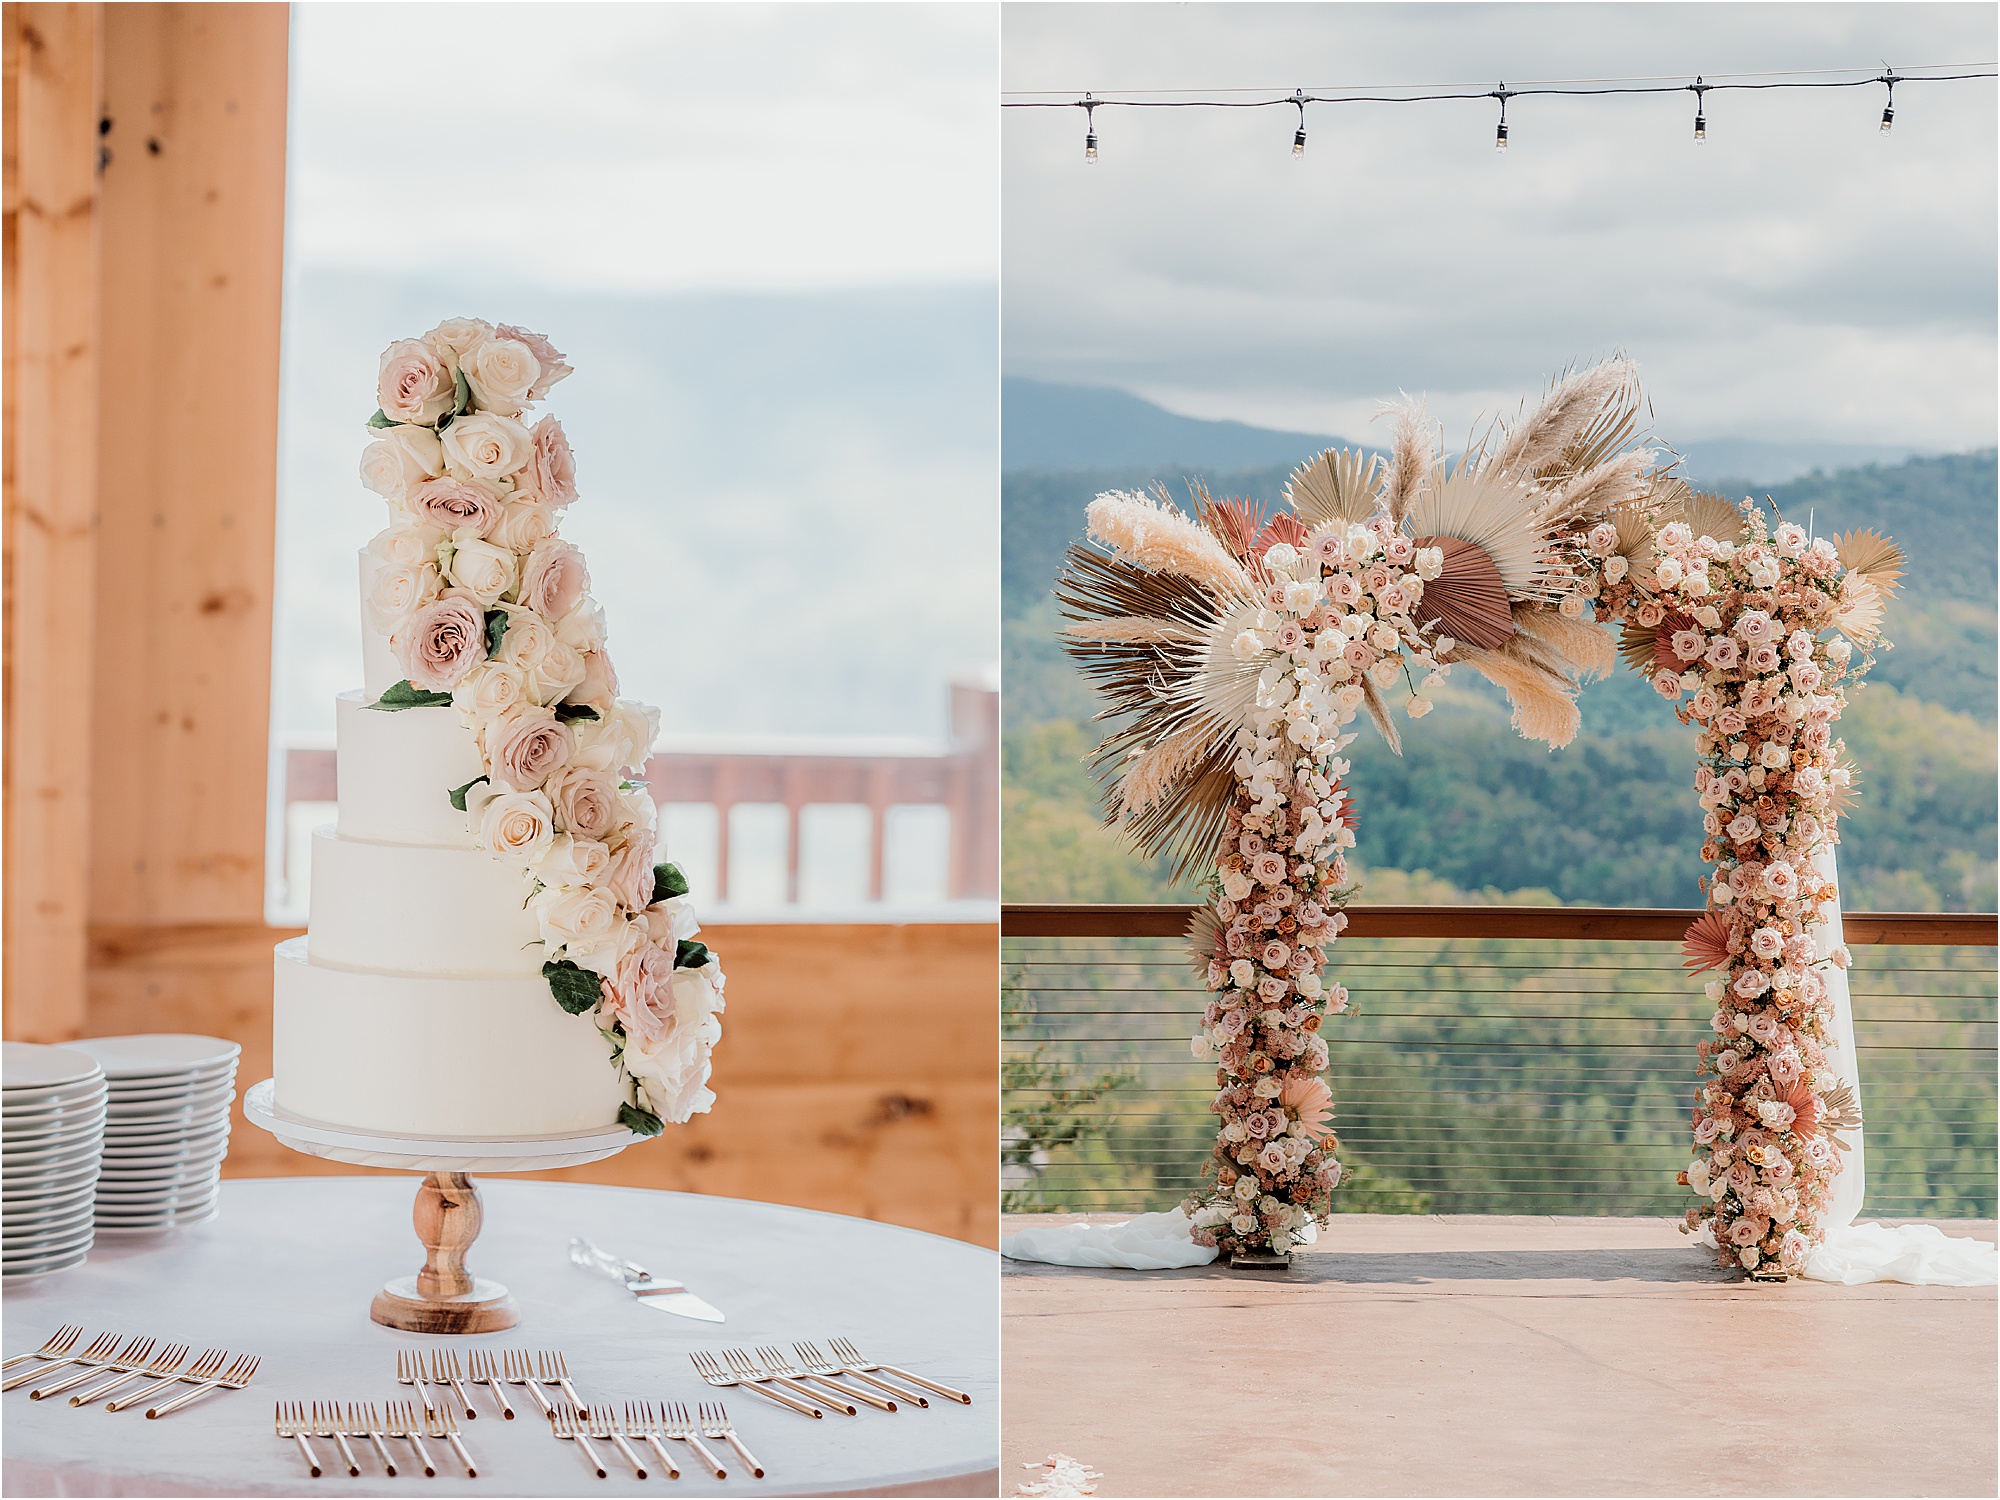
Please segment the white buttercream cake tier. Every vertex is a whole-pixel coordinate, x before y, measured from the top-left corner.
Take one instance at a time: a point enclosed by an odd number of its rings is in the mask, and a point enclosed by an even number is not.
[[[314,962],[355,969],[435,975],[474,976],[539,975],[543,960],[538,923],[524,905],[532,890],[528,876],[475,847],[454,848],[341,838],[327,825],[313,833],[308,943]]]
[[[276,947],[273,1010],[275,1104],[294,1116],[363,1130],[452,1139],[556,1134],[615,1126],[624,1096],[605,1040],[589,1019],[562,1013],[541,978],[442,977],[347,971],[310,962],[305,939],[293,939]]]
[[[452,807],[449,794],[483,774],[482,761],[472,733],[455,708],[440,706],[391,711],[368,707],[375,700],[357,690],[337,697],[338,831],[341,837],[390,843],[469,847],[475,842],[467,814]]]

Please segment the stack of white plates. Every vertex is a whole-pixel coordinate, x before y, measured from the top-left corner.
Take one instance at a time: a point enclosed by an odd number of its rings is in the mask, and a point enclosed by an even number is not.
[[[9,1281],[73,1267],[85,1261],[93,1240],[93,1199],[105,1129],[107,1088],[103,1071],[95,1059],[76,1050],[6,1041],[0,1071],[0,1219],[0,1278]]]
[[[98,1237],[146,1233],[206,1221],[218,1212],[220,1167],[226,1153],[239,1044],[211,1037],[175,1034],[88,1038],[72,1045],[101,1063],[109,1088],[108,1116],[104,1130],[102,1171],[96,1184],[94,1220]]]

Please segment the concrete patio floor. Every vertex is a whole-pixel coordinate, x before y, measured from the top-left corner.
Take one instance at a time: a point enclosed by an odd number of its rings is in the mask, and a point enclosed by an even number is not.
[[[1667,1219],[1341,1215],[1287,1273],[1086,1270],[1003,1261],[1003,1490],[1011,1494],[1026,1465],[1061,1450],[1105,1473],[1097,1492],[1106,1496],[1584,1495],[1651,1496],[1995,1496],[1996,1484],[1996,1289],[1749,1282],[1721,1271]],[[1126,1215],[1013,1216],[1002,1233],[1034,1224]],[[1993,1222],[1955,1221],[1946,1232],[1995,1239]]]

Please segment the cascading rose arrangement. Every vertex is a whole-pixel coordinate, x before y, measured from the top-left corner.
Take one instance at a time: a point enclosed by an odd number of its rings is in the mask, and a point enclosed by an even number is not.
[[[437,792],[469,816],[470,832],[492,857],[523,872],[553,998],[567,1013],[592,1016],[634,1092],[620,1119],[643,1135],[709,1110],[710,1051],[719,1038],[724,979],[718,962],[698,940],[685,880],[673,864],[655,862],[656,809],[637,775],[658,732],[658,709],[617,696],[618,683],[582,553],[557,535],[560,514],[577,496],[572,451],[555,417],[527,424],[530,409],[572,370],[544,336],[511,326],[455,318],[384,351],[362,480],[388,502],[392,522],[368,544],[377,564],[365,611],[408,675],[369,706],[387,711],[451,707],[472,732],[485,773],[467,785]]]
[[[1722,1262],[1764,1274],[1794,1274],[1824,1234],[1823,1220],[1845,1143],[1835,1132],[1860,1125],[1857,1098],[1827,1056],[1834,1010],[1821,970],[1849,964],[1847,951],[1816,931],[1816,914],[1838,896],[1820,861],[1856,784],[1832,727],[1871,657],[1854,658],[1878,639],[1884,601],[1901,575],[1901,553],[1872,531],[1815,539],[1794,523],[1771,526],[1759,507],[1694,495],[1675,519],[1624,552],[1609,528],[1586,538],[1581,566],[1594,577],[1597,615],[1623,624],[1623,654],[1700,734],[1695,785],[1704,814],[1707,912],[1688,930],[1687,967],[1720,974],[1706,984],[1716,1039],[1698,1045],[1704,1083],[1693,1115],[1695,1158],[1678,1179],[1708,1201],[1687,1211],[1685,1229],[1709,1225]]]
[[[1805,929],[1822,891],[1811,866],[1851,782],[1827,727],[1844,702],[1835,679],[1857,675],[1847,640],[1821,638],[1828,629],[1871,639],[1898,558],[1878,537],[1819,543],[1695,492],[1635,441],[1642,400],[1632,367],[1617,359],[1557,382],[1538,407],[1448,464],[1417,407],[1403,406],[1387,463],[1347,450],[1325,452],[1293,473],[1276,517],[1196,491],[1193,519],[1159,495],[1105,494],[1088,507],[1091,547],[1074,545],[1058,588],[1070,651],[1107,700],[1101,717],[1122,721],[1098,750],[1108,814],[1146,854],[1170,854],[1178,874],[1202,873],[1211,896],[1190,927],[1191,956],[1210,993],[1193,1055],[1216,1060],[1218,1137],[1203,1173],[1215,1182],[1187,1200],[1196,1240],[1231,1253],[1285,1253],[1329,1213],[1340,1175],[1322,1021],[1348,1009],[1348,991],[1320,973],[1354,890],[1343,851],[1355,845],[1343,750],[1362,711],[1400,754],[1392,707],[1421,719],[1452,664],[1466,664],[1504,687],[1520,733],[1559,748],[1575,737],[1579,683],[1616,665],[1609,621],[1627,623],[1625,647],[1704,730],[1700,788],[1718,874],[1709,892],[1718,915],[1696,925],[1729,975],[1709,989],[1734,997],[1714,1018],[1726,1049],[1700,1049],[1720,1080],[1704,1090],[1696,1137],[1706,1155],[1684,1178],[1713,1201],[1687,1222],[1713,1217],[1732,1263],[1798,1265],[1833,1174],[1832,1130],[1852,1120],[1852,1101],[1824,1065],[1825,991],[1811,967],[1846,956],[1815,953]]]

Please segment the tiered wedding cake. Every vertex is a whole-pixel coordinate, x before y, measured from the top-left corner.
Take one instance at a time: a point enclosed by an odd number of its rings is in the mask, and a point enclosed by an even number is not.
[[[368,1131],[456,1139],[551,1135],[626,1125],[645,1135],[709,1109],[709,1052],[720,1033],[723,974],[699,941],[680,871],[655,861],[655,807],[638,776],[657,731],[657,710],[620,697],[582,553],[556,535],[562,509],[576,497],[571,449],[553,417],[527,425],[527,410],[571,370],[542,335],[460,318],[385,351],[362,480],[389,501],[392,522],[361,555],[365,688],[338,697],[338,823],[313,835],[309,934],[277,947],[274,1016],[275,1105],[289,1115]]]

